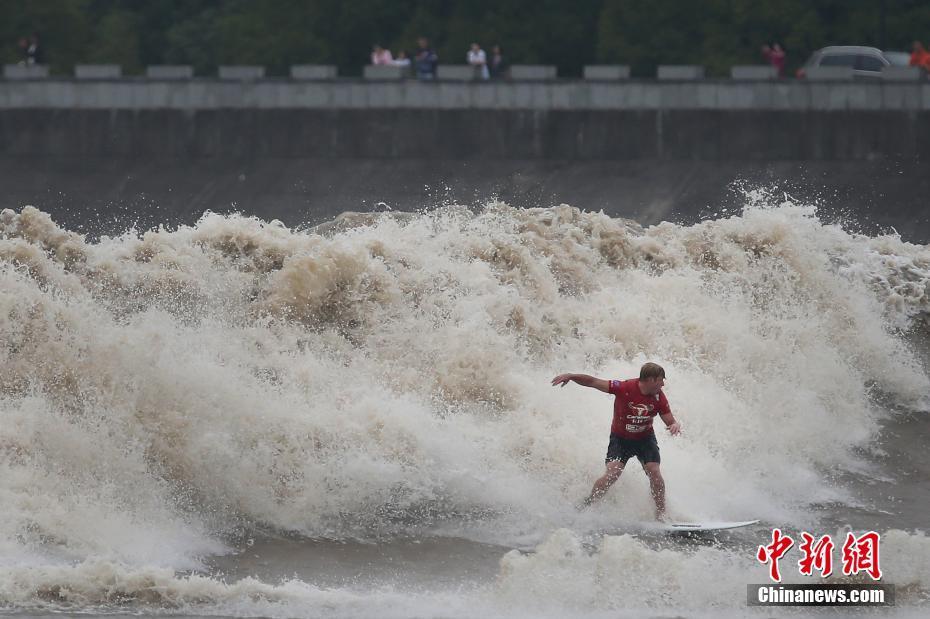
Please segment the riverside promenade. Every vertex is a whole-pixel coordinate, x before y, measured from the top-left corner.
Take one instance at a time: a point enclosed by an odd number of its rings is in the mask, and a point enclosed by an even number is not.
[[[0,80],[0,109],[47,108],[107,109],[468,109],[495,110],[840,110],[930,111],[930,84],[909,71],[882,80],[858,81],[843,79],[843,73],[828,74],[824,79],[794,80],[749,79],[677,79],[673,78],[642,80],[620,79],[516,79],[494,82],[441,79],[429,82],[406,79],[329,78],[325,79],[266,78],[245,79],[209,77],[170,79],[151,77],[43,77]]]

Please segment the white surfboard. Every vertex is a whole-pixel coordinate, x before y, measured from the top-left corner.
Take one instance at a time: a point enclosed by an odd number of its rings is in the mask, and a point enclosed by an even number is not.
[[[664,531],[675,532],[706,532],[733,529],[757,524],[759,520],[731,522],[716,521],[687,523],[656,523],[657,528]]]

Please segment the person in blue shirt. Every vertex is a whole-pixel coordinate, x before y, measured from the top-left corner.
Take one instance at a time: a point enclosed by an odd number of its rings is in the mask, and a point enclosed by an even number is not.
[[[438,65],[438,55],[430,48],[428,39],[421,36],[418,40],[418,49],[414,59],[414,64],[417,78],[425,80],[435,79]]]

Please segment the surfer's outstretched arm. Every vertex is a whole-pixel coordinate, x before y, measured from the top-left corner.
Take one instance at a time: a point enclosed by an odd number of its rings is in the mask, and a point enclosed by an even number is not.
[[[599,378],[584,374],[572,374],[568,373],[556,376],[551,383],[554,387],[556,385],[563,386],[571,381],[575,382],[580,385],[597,389],[605,393],[609,392],[609,380]]]

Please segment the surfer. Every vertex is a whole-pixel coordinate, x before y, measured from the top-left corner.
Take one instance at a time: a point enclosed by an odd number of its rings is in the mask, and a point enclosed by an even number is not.
[[[651,492],[656,508],[656,518],[661,521],[666,520],[665,485],[660,469],[660,454],[653,427],[653,418],[658,414],[672,435],[679,434],[681,427],[670,411],[669,404],[662,390],[665,379],[665,370],[657,364],[649,362],[641,367],[639,379],[619,380],[607,380],[583,374],[561,374],[552,379],[552,385],[564,385],[571,381],[615,395],[614,413],[606,459],[606,473],[595,482],[589,497],[582,503],[585,507],[600,499],[623,472],[626,463],[633,455],[638,458],[649,480]]]

